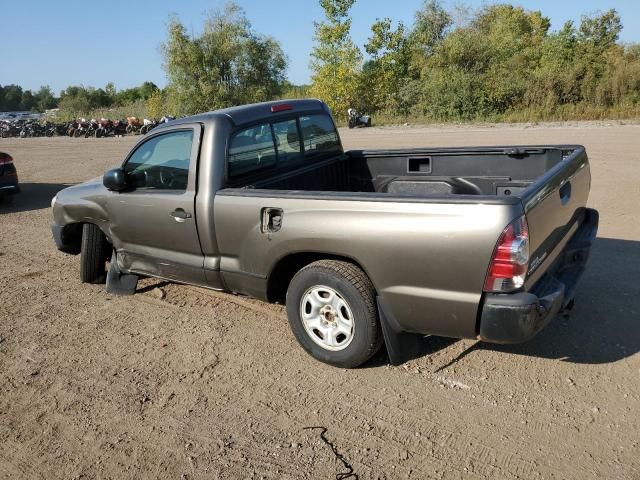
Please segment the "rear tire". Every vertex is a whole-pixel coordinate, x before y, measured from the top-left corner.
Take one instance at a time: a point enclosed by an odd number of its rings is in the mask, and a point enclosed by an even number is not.
[[[303,348],[313,357],[325,363],[344,368],[354,368],[366,362],[380,349],[383,339],[377,311],[375,292],[373,285],[365,273],[358,267],[348,262],[331,260],[320,260],[312,263],[301,269],[293,278],[288,288],[286,303],[289,324],[296,338]]]
[[[106,237],[96,224],[84,224],[82,234],[80,265],[80,278],[83,283],[104,283],[106,276],[106,257],[109,252]]]

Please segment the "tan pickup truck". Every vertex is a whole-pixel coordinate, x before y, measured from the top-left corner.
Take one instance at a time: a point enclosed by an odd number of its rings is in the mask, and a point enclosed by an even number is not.
[[[304,349],[319,360],[342,367],[355,367],[365,362],[385,343],[392,363],[400,363],[421,335],[437,335],[505,343],[523,342],[533,336],[560,311],[571,306],[577,281],[583,272],[598,225],[598,212],[586,207],[590,186],[590,170],[585,148],[575,145],[506,146],[344,151],[327,106],[318,100],[289,100],[236,107],[176,120],[154,129],[137,143],[118,168],[105,173],[104,177],[62,190],[53,200],[53,235],[60,251],[80,255],[81,280],[85,282],[106,282],[108,291],[118,294],[134,294],[138,276],[149,276],[252,296],[270,302],[285,302],[291,329]]]

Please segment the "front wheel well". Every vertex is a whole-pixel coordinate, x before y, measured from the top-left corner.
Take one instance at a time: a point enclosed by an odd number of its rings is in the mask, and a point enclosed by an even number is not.
[[[70,254],[77,255],[81,253],[81,249],[83,228],[86,223],[94,223],[92,222],[79,222],[68,224],[62,227],[61,235],[63,244],[65,245],[64,252]],[[105,235],[107,242],[111,243],[109,237]]]
[[[80,254],[81,250],[83,223],[72,223],[64,226],[61,231],[61,238],[63,243],[65,247],[65,252],[71,254],[76,255]]]
[[[337,255],[315,252],[300,252],[288,255],[280,259],[273,268],[267,280],[267,298],[269,302],[285,303],[287,289],[293,277],[299,270],[312,263],[321,260],[336,260],[350,263],[361,269],[367,275],[366,271],[358,262],[351,258]]]

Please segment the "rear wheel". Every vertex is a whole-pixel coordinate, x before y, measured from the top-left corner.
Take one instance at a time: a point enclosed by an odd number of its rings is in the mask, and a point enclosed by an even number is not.
[[[310,264],[299,271],[292,280],[288,288],[286,301],[289,324],[298,341],[307,352],[315,358],[326,363],[345,368],[357,367],[367,361],[378,351],[382,344],[382,336],[377,313],[374,288],[366,274],[353,264],[344,261],[322,260]]]
[[[80,264],[80,277],[82,282],[87,283],[102,283],[106,277],[106,260],[109,250],[105,236],[98,226],[91,224],[87,224],[83,225]]]

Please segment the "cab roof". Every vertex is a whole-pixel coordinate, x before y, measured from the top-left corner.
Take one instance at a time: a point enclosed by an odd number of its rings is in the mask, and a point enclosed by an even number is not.
[[[322,112],[330,114],[328,107],[322,101],[315,99],[286,99],[273,101],[236,106],[182,118],[172,121],[167,125],[175,125],[181,123],[204,123],[213,122],[220,117],[226,117],[235,125],[240,125],[253,122],[262,119],[268,119],[297,112],[303,112],[307,113],[316,112]],[[292,107],[279,111],[273,111],[271,107],[281,107],[286,106]]]

